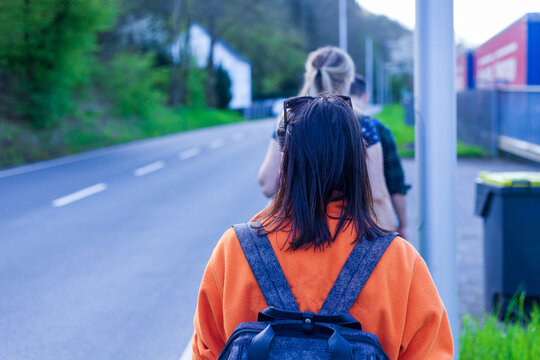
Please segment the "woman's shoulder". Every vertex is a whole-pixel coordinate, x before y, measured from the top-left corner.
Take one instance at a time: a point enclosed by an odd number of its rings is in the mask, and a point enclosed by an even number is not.
[[[393,267],[397,267],[404,271],[409,272],[413,271],[417,261],[421,260],[421,257],[417,250],[412,246],[412,244],[403,238],[397,234],[388,247],[381,260]]]
[[[223,265],[231,260],[231,257],[236,257],[241,250],[236,233],[233,227],[229,227],[223,234],[215,246],[210,260],[213,264],[218,265]]]

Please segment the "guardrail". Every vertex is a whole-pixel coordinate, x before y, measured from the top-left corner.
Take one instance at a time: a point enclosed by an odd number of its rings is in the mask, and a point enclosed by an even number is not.
[[[495,157],[500,150],[528,159],[540,162],[540,86],[501,86],[494,89],[480,89],[464,91],[457,94],[457,104],[458,138],[468,144],[481,146],[488,155]]]
[[[282,103],[284,99],[278,98],[276,99],[267,99],[263,100],[253,101],[251,107],[243,110],[243,116],[248,119],[252,119],[273,117],[277,116],[278,112],[282,109]]]

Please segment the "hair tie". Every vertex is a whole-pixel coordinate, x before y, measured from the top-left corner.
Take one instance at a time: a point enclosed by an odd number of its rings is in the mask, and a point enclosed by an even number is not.
[[[323,90],[323,79],[322,74],[321,67],[318,67],[317,70],[314,80],[314,84],[316,89],[318,89],[318,93],[319,92]]]

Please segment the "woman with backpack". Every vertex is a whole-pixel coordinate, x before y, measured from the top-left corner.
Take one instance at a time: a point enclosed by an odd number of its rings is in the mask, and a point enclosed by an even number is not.
[[[304,84],[299,95],[338,94],[348,95],[355,75],[355,68],[351,57],[344,51],[335,47],[327,46],[316,50],[309,54],[305,65]],[[394,217],[390,195],[385,183],[382,148],[375,125],[371,123],[364,123],[361,128],[363,137],[367,147],[367,163],[369,178],[373,195],[373,206],[376,219],[381,226],[390,229],[394,229],[396,224]],[[278,174],[281,158],[274,132],[274,136],[269,143],[267,153],[259,171],[258,178],[264,194],[269,197],[274,196],[278,188]]]
[[[319,359],[312,352],[327,351],[330,359],[452,359],[453,345],[447,314],[425,263],[413,247],[402,238],[380,227],[373,218],[370,182],[367,176],[366,149],[349,97],[330,95],[320,97],[302,97],[289,99],[284,104],[284,114],[277,132],[277,138],[282,157],[279,175],[280,186],[271,205],[255,216],[249,225],[237,225],[226,231],[214,249],[202,279],[194,322],[193,359],[223,359],[265,359],[270,352],[282,359]],[[321,348],[308,341],[322,342]]]

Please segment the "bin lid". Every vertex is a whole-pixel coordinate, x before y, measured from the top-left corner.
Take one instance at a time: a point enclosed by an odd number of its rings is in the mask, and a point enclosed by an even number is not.
[[[479,178],[480,182],[481,182],[502,187],[540,187],[540,172],[479,172]]]

